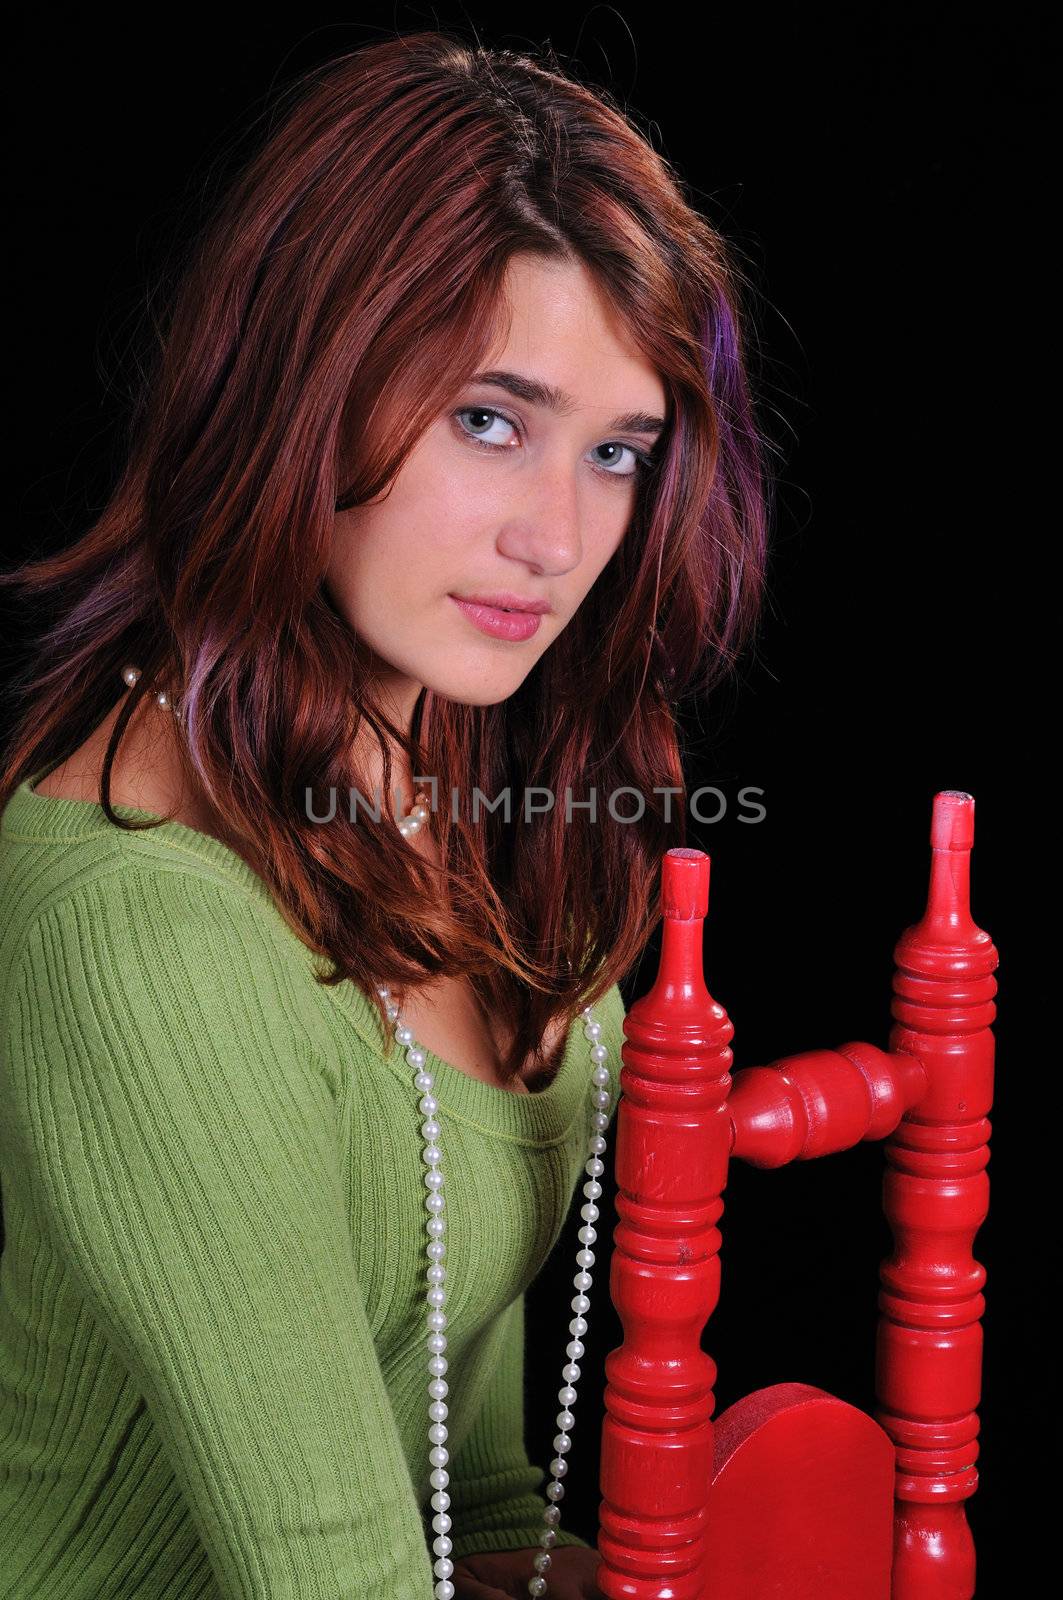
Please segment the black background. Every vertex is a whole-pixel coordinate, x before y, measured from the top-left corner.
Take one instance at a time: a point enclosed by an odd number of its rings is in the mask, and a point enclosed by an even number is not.
[[[735,1024],[735,1068],[859,1037],[886,1046],[894,941],[925,907],[932,794],[953,787],[976,795],[973,914],[1001,951],[990,1213],[974,1249],[987,1274],[980,1486],[967,1508],[979,1553],[979,1596],[1017,1593],[1013,1490],[1030,1446],[1026,1416],[1044,1412],[1039,1363],[1055,1235],[1030,1187],[1045,1158],[1048,977],[1037,959],[1056,816],[1042,771],[1049,705],[1041,687],[1055,615],[1043,558],[1048,498],[1036,486],[1048,441],[1040,151],[1047,137],[1044,26],[1035,11],[977,17],[961,7],[763,8],[696,13],[631,4],[566,8],[353,6],[353,22],[310,10],[176,12],[141,34],[135,13],[24,17],[10,75],[15,117],[8,248],[15,261],[8,561],[74,539],[101,507],[115,478],[147,287],[195,216],[204,187],[224,180],[229,141],[294,72],[381,34],[441,24],[512,47],[545,40],[633,111],[737,250],[752,283],[760,418],[779,450],[770,601],[757,642],[732,686],[686,715],[689,782],[718,785],[729,804],[718,824],[693,825],[688,839],[713,857],[706,981]],[[733,1164],[725,1197],[722,1298],[702,1341],[718,1364],[717,1413],[750,1389],[795,1378],[872,1410],[878,1266],[892,1246],[881,1212],[882,1149],[866,1145],[827,1159],[766,1173]],[[606,1288],[614,1187],[608,1179],[564,1523],[594,1540],[604,1355],[622,1339]],[[581,1194],[557,1251],[528,1293],[528,1441],[533,1461],[550,1460]],[[653,982],[656,943],[624,986],[628,1006]],[[0,637],[9,664],[27,643],[9,604]],[[759,787],[765,820],[741,823],[738,790]]]

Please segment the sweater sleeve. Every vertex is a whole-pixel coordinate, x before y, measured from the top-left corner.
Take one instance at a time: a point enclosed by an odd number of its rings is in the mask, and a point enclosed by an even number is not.
[[[547,1470],[531,1465],[524,1445],[524,1356],[525,1306],[522,1294],[501,1314],[500,1349],[476,1422],[450,1463],[451,1514],[457,1534],[453,1538],[452,1559],[477,1553],[537,1547],[544,1527],[543,1514],[548,1502],[538,1488],[546,1482]],[[591,1547],[588,1542],[564,1527],[563,1501],[562,1520],[555,1544]]]
[[[333,1089],[282,1002],[287,977],[272,929],[255,906],[207,878],[119,874],[121,883],[84,881],[39,916],[9,993],[13,1092],[42,1224],[146,1400],[225,1600],[430,1600],[434,1580],[423,1525],[357,1279],[343,1187]]]

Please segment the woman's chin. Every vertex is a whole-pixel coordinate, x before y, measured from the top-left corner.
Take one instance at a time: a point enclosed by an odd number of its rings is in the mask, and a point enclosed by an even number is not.
[[[442,672],[436,677],[427,677],[423,680],[426,687],[439,697],[460,704],[485,707],[498,704],[513,696],[526,674],[515,677],[508,674],[504,679],[500,673],[489,679],[482,671],[478,674],[471,673]]]

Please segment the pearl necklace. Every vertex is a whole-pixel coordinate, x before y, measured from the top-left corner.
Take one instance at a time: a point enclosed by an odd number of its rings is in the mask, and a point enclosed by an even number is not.
[[[414,1070],[413,1085],[419,1096],[418,1107],[425,1120],[421,1123],[427,1219],[427,1292],[428,1406],[434,1540],[434,1600],[454,1600],[450,1506],[445,1395],[450,1391],[444,1375],[448,1369],[445,1307],[444,1181],[433,1073],[426,1068],[426,1052],[402,1022],[400,1008],[386,985],[377,988],[397,1042],[405,1049],[405,1060]],[[543,1514],[544,1526],[526,1592],[537,1600],[548,1594],[546,1578],[560,1520],[559,1503],[565,1492],[561,1479],[567,1474],[577,1388],[587,1326],[595,1242],[603,1160],[610,1117],[608,1050],[601,1042],[601,1028],[588,1005],[581,1010],[591,1063],[592,1135],[584,1168],[589,1180],[583,1186],[582,1226],[577,1232],[583,1246],[575,1254],[580,1269],[571,1280],[577,1292],[569,1304],[575,1314],[568,1326],[572,1338],[565,1347],[568,1361],[562,1368],[563,1385],[556,1393],[563,1408],[555,1417],[559,1430],[552,1442],[557,1456],[550,1462],[551,1480],[544,1492],[549,1503]],[[429,815],[426,793],[417,793],[413,810],[398,821],[399,830],[407,839],[420,830]],[[153,697],[161,709],[171,709],[179,722],[182,711],[164,690]],[[124,683],[133,688],[140,676],[140,669],[128,665],[121,670]]]

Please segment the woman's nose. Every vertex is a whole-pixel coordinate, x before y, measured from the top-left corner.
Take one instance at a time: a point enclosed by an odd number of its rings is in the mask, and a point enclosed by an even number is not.
[[[530,480],[505,516],[498,543],[501,552],[511,558],[525,561],[544,573],[562,574],[577,567],[583,555],[582,518],[578,488],[570,464],[566,468],[534,473],[534,485]]]

